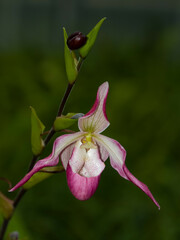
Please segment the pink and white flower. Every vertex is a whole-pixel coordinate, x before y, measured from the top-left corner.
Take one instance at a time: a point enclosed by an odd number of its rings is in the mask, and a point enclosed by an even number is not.
[[[32,170],[18,183],[9,191],[14,191],[28,181],[32,176],[34,174],[43,168],[57,165],[60,157],[63,165],[66,171],[67,181],[70,190],[75,197],[80,200],[87,200],[94,194],[98,186],[101,174],[105,167],[105,162],[109,157],[111,165],[120,175],[122,177],[132,182],[148,195],[156,205],[160,208],[158,203],[153,196],[147,186],[132,175],[125,165],[126,153],[125,149],[115,140],[100,134],[102,132],[108,127],[110,123],[107,118],[105,106],[109,87],[108,82],[104,82],[98,89],[96,100],[91,110],[85,115],[78,120],[79,132],[76,133],[63,135],[57,138],[54,142],[52,153],[47,157],[37,162]]]

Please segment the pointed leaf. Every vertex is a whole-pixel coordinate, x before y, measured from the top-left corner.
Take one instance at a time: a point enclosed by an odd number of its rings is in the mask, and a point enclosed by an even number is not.
[[[44,147],[44,143],[42,138],[41,135],[43,132],[45,128],[45,127],[38,117],[33,107],[30,107],[31,111],[31,140],[32,150],[33,154],[37,156],[38,155],[40,154]]]
[[[76,79],[78,74],[77,65],[77,60],[74,52],[69,49],[67,45],[67,38],[68,38],[65,28],[63,28],[64,34],[64,49],[65,63],[66,71],[69,83],[72,84]]]
[[[13,206],[13,201],[9,199],[0,192],[0,212],[6,220],[7,219],[11,216],[11,215],[13,211],[14,207]]]
[[[63,172],[64,170],[63,166],[56,166],[54,167],[48,167],[44,168],[38,172],[33,175],[23,186],[24,189],[29,189],[36,185],[37,184],[50,177],[51,176],[52,176],[57,173]]]
[[[70,118],[71,118],[77,114],[78,113],[68,113],[63,117]]]
[[[71,117],[75,116],[75,113],[68,113],[66,116],[56,117],[54,124],[54,130],[57,131],[58,131],[69,128],[70,127],[76,123],[78,119],[72,119]]]
[[[80,47],[80,51],[79,51],[82,58],[85,58],[88,54],[94,44],[97,37],[99,31],[102,24],[106,18],[105,17],[101,19],[91,31],[87,36],[87,38],[88,38],[86,43],[81,49]]]

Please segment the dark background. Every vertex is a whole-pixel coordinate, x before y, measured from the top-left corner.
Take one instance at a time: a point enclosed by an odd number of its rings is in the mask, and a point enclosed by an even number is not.
[[[119,141],[127,151],[126,164],[130,171],[139,179],[147,184],[161,206],[160,212],[144,193],[131,183],[121,178],[115,170],[111,168],[108,159],[97,192],[90,200],[83,202],[76,200],[71,194],[67,186],[65,173],[54,176],[38,185],[27,193],[18,208],[9,227],[8,231],[19,231],[21,240],[31,239],[36,240],[78,239],[83,240],[99,239],[128,240],[150,239],[159,240],[180,240],[180,190],[179,186],[180,178],[180,156],[179,152],[180,138],[180,30],[180,1],[165,0],[147,1],[88,0],[80,1],[21,0],[17,1],[1,0],[0,5],[0,127],[0,176],[8,178],[12,181],[13,185],[23,177],[31,158],[30,133],[30,114],[29,105],[33,106],[48,130],[51,126],[67,84],[63,55],[63,40],[62,27],[65,26],[68,34],[77,31],[81,31],[86,35],[103,16],[108,17],[101,29],[96,43],[82,67],[78,80],[66,106],[65,113],[72,112],[86,112],[90,109],[94,102],[98,86],[105,81],[109,81],[110,87],[107,103],[107,114],[111,124],[104,134]],[[14,197],[16,193],[7,193],[7,184],[0,182],[0,190],[10,198]],[[47,156],[51,151],[53,140],[42,155]]]

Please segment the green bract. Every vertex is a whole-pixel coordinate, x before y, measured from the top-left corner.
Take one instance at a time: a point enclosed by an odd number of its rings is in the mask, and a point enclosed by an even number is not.
[[[23,188],[26,189],[26,190],[31,188],[42,181],[57,173],[59,173],[65,170],[64,169],[62,166],[57,166],[55,167],[48,167],[44,168],[40,171],[33,175],[33,177],[23,185]]]
[[[30,107],[31,111],[31,139],[32,151],[35,156],[36,154],[36,156],[40,154],[44,147],[44,142],[41,136],[45,128],[45,127],[38,117],[33,107]]]
[[[65,60],[65,64],[68,80],[71,85],[76,79],[78,74],[77,65],[77,60],[75,55],[74,52],[69,49],[67,45],[67,38],[68,38],[65,28],[63,28],[64,34],[64,50]]]
[[[70,127],[75,123],[77,122],[77,119],[71,119],[72,116],[76,114],[74,113],[69,113],[65,116],[56,117],[55,121],[53,127],[54,125],[54,130],[57,131],[58,131],[69,128]]]
[[[80,48],[79,53],[80,51],[80,56],[83,58],[85,58],[88,54],[94,44],[97,37],[97,35],[99,31],[102,24],[106,18],[105,17],[101,19],[96,25],[89,33],[87,36],[88,39],[87,40],[86,44],[82,47]]]
[[[13,201],[9,199],[0,192],[0,212],[6,220],[7,219],[12,215],[12,213],[14,208],[13,205]]]

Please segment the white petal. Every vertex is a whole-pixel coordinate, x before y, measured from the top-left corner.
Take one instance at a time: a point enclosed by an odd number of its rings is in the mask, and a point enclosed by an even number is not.
[[[103,145],[102,144],[98,145],[99,153],[100,153],[100,157],[104,162],[108,159],[109,155],[109,154],[105,147],[101,146]]]
[[[60,154],[62,164],[66,171],[67,168],[68,162],[71,157],[75,144],[76,143],[73,143],[67,147],[62,151],[61,156]]]
[[[101,159],[100,158],[98,148],[95,148],[87,150],[85,148],[81,148],[82,143],[80,142],[82,141],[78,141],[75,145],[71,158],[69,161],[69,165],[71,166],[73,172],[85,177],[93,177],[97,176],[104,170],[105,166],[105,165]]]

